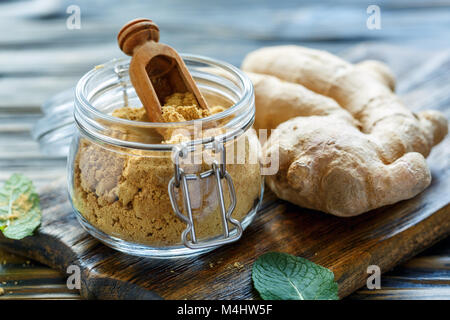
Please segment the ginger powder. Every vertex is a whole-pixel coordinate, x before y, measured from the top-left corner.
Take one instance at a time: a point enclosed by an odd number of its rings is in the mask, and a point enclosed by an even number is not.
[[[172,208],[168,192],[168,183],[174,175],[174,167],[170,152],[152,151],[120,148],[97,143],[81,136],[74,161],[73,186],[73,205],[89,223],[100,231],[123,240],[155,247],[181,245],[181,232],[186,229],[186,223],[177,217]],[[259,162],[252,161],[252,156],[259,153],[259,143],[253,130],[247,130],[244,134],[226,145],[227,149],[239,150],[244,153],[227,157],[227,171],[231,175],[236,192],[236,207],[232,215],[234,219],[241,221],[250,213],[259,200],[262,181]],[[214,177],[189,181],[188,185],[196,232],[199,239],[213,238],[222,234],[222,222]],[[162,109],[163,120],[167,122],[179,122],[200,119],[222,111],[227,107],[216,106],[206,110],[199,108],[192,94],[176,93],[167,98]],[[122,107],[113,111],[112,116],[135,121],[149,121],[143,108]],[[200,173],[209,169],[210,165],[203,163],[187,165],[184,169],[189,173]],[[230,205],[230,198],[224,182],[226,206]],[[182,196],[178,194],[178,202],[182,208]]]

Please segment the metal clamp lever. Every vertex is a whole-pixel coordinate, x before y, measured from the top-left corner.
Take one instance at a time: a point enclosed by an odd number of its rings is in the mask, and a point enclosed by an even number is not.
[[[236,206],[236,195],[234,185],[231,177],[226,170],[225,161],[225,146],[220,142],[215,141],[213,145],[215,153],[221,153],[222,162],[220,165],[217,161],[213,161],[211,169],[199,174],[186,174],[179,164],[180,157],[185,158],[187,154],[186,148],[182,149],[176,148],[174,151],[174,176],[170,181],[168,187],[169,195],[173,210],[179,218],[186,222],[187,227],[182,233],[181,240],[186,247],[193,249],[200,249],[218,246],[236,241],[241,238],[243,231],[241,223],[237,220],[232,218],[231,216]],[[199,242],[196,235],[188,186],[188,180],[204,179],[214,175],[216,183],[223,229],[223,236],[219,238]],[[176,198],[175,188],[180,188],[187,213],[185,216],[179,208]],[[231,202],[230,206],[226,209],[222,184],[222,179],[226,180]],[[228,222],[235,226],[235,231],[230,232]],[[187,238],[190,234],[190,240]]]

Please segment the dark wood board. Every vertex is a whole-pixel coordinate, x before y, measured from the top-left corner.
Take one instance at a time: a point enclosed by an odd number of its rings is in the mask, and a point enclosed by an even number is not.
[[[4,182],[13,172],[21,172],[33,179],[36,185],[42,186],[64,175],[65,158],[44,156],[29,135],[29,130],[40,116],[40,104],[55,93],[75,85],[80,76],[95,65],[121,55],[116,43],[116,34],[123,23],[148,11],[164,29],[164,41],[180,51],[206,55],[239,65],[246,53],[262,46],[292,43],[329,50],[353,62],[368,58],[384,60],[393,69],[399,81],[398,94],[412,110],[439,109],[450,118],[450,82],[448,41],[450,14],[450,1],[425,2],[418,0],[404,0],[380,4],[382,13],[382,30],[370,30],[366,28],[366,6],[356,0],[340,1],[287,0],[274,2],[269,0],[255,1],[236,0],[186,2],[175,0],[155,2],[122,2],[114,0],[107,6],[99,5],[87,0],[78,0],[82,13],[82,28],[76,31],[65,28],[67,16],[66,6],[42,6],[30,15],[29,5],[24,2],[25,10],[7,10],[8,1],[1,4],[0,15],[0,68],[2,76],[0,80],[0,182]],[[448,298],[450,273],[448,267],[450,242],[439,243],[440,252],[428,251],[428,256],[415,258],[382,278],[382,291],[359,290],[356,299]],[[36,299],[73,298],[79,296],[65,287],[64,270],[61,274],[38,264],[30,266],[3,256],[0,250],[0,285],[7,292],[0,299],[25,298]],[[441,167],[450,166],[449,155],[436,161],[431,157],[434,179],[448,179]],[[302,214],[306,211],[276,201],[268,194],[265,214],[272,209],[281,206],[280,213],[285,209]],[[423,208],[422,214],[427,215],[448,204],[448,189],[444,188],[443,197]],[[246,285],[241,296],[250,297],[248,272],[238,282]],[[257,220],[246,232],[244,240],[262,227]],[[200,258],[205,269],[221,255]],[[158,280],[157,288],[169,276],[153,277]],[[433,153],[446,152],[440,145]],[[10,25],[15,25],[15,34],[8,31]],[[261,249],[250,248],[255,256]],[[167,298],[166,291],[155,290]],[[236,291],[227,296],[239,297]],[[221,267],[214,267],[217,273],[221,272]],[[177,265],[180,272],[187,268]],[[237,262],[240,257],[229,257]],[[169,262],[164,267],[173,268]],[[224,275],[220,279],[232,279]],[[179,10],[171,10],[175,5]],[[413,206],[419,209],[420,203]]]
[[[157,298],[176,299],[240,299],[259,298],[251,283],[251,267],[257,257],[268,251],[286,252],[304,257],[332,270],[339,285],[339,296],[344,297],[366,284],[368,266],[374,264],[379,266],[384,273],[399,263],[411,257],[450,234],[450,217],[449,196],[450,192],[449,141],[448,137],[432,154],[429,161],[433,177],[431,186],[417,197],[352,218],[340,218],[301,208],[277,199],[270,191],[266,192],[263,204],[256,219],[248,228],[239,242],[200,256],[175,260],[156,260],[130,256],[115,251],[105,246],[87,234],[79,225],[68,202],[64,181],[60,180],[40,190],[43,213],[43,223],[34,236],[17,241],[0,237],[0,246],[12,252],[20,254],[65,272],[70,264],[79,265],[82,271],[82,285],[81,294],[83,298],[122,299],[153,299]]]

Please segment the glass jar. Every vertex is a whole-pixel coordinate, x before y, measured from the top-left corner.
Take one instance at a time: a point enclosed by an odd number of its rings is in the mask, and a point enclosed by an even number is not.
[[[95,68],[86,74],[77,85],[75,93],[74,116],[77,129],[71,144],[68,161],[68,183],[70,199],[76,216],[83,227],[93,236],[112,248],[130,254],[158,258],[170,258],[202,253],[224,244],[238,240],[255,215],[262,199],[264,182],[260,170],[260,145],[252,126],[255,113],[253,88],[249,79],[238,69],[228,64],[200,56],[184,55],[183,59],[202,93],[210,106],[219,105],[226,107],[224,111],[199,120],[169,123],[156,123],[130,120],[111,116],[115,109],[126,107],[139,109],[142,105],[131,84],[128,74],[129,60],[115,60]]]

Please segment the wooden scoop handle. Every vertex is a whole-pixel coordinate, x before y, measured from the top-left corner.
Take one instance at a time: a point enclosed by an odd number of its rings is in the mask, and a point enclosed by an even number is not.
[[[184,62],[175,50],[169,46],[159,43],[159,28],[154,22],[148,19],[136,19],[126,24],[120,31],[118,35],[118,41],[120,49],[126,54],[132,56],[129,71],[131,81],[137,93],[147,112],[149,119],[154,122],[162,122],[161,107],[164,103],[166,97],[174,93],[180,93],[191,92],[195,97],[200,108],[204,109],[208,109],[206,102],[196,85]]]
[[[119,32],[118,37],[118,43],[121,50],[126,54],[133,57],[133,52],[135,48],[143,44],[148,41],[159,42],[159,29],[157,25],[151,20],[143,18],[139,18],[131,21],[124,25]]]

